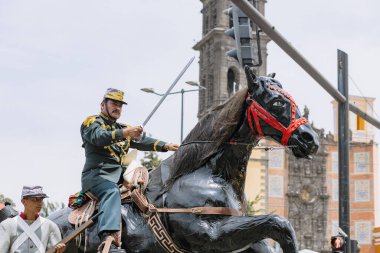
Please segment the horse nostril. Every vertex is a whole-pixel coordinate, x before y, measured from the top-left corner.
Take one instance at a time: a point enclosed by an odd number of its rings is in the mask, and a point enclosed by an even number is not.
[[[305,140],[305,141],[311,143],[309,142],[313,142],[313,140],[314,140],[312,135],[306,132],[303,132],[301,135],[302,139]]]

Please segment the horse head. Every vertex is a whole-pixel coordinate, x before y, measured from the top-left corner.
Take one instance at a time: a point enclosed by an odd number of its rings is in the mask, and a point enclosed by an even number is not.
[[[247,79],[248,88],[247,105],[248,103],[247,114],[247,120],[250,128],[255,135],[270,137],[282,145],[292,147],[293,154],[299,158],[308,158],[318,150],[319,144],[318,136],[309,123],[306,118],[302,117],[294,100],[290,95],[283,90],[281,83],[274,78],[275,74],[271,74],[264,76],[257,77],[249,66],[245,66],[245,71]]]

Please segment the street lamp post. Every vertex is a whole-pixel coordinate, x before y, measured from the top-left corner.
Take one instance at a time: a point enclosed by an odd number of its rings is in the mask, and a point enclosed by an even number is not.
[[[192,81],[186,81],[186,83],[190,85],[200,87],[197,89],[193,89],[189,90],[181,89],[180,91],[168,93],[168,95],[181,94],[181,144],[183,140],[183,130],[184,112],[184,93],[191,92],[199,91],[201,89],[207,89],[196,82]],[[164,94],[159,93],[155,92],[153,88],[141,88],[141,90],[147,93],[151,93],[159,96],[163,96]]]

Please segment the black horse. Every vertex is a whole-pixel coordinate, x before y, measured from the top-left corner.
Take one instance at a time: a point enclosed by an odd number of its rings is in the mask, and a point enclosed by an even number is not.
[[[13,208],[9,202],[5,202],[4,204],[0,202],[0,223],[4,220],[8,218],[10,218],[14,217],[18,215],[18,212],[14,209]]]
[[[205,206],[210,207],[227,207],[246,211],[247,204],[244,193],[246,166],[252,150],[263,136],[269,137],[285,146],[289,146],[297,158],[308,158],[317,151],[319,144],[318,138],[306,119],[302,118],[292,97],[283,91],[281,84],[270,75],[266,77],[256,77],[250,68],[245,68],[249,89],[242,89],[224,104],[215,108],[202,118],[184,141],[179,150],[166,160],[150,174],[150,180],[146,193],[147,199],[157,207],[186,208]],[[271,238],[279,243],[284,253],[297,253],[295,233],[290,223],[284,218],[273,214],[253,216],[202,215],[185,213],[171,214],[159,214],[163,224],[177,246],[189,252],[271,252],[264,239]],[[122,247],[128,252],[147,252],[162,253],[166,252],[159,244],[147,223],[144,216],[134,204],[125,204],[121,206],[123,222]],[[70,209],[66,208],[55,213],[49,217],[59,225],[64,236],[73,231],[67,220]],[[87,230],[86,252],[95,252],[99,243],[96,226]],[[79,248],[69,244],[67,252],[83,252],[83,245]]]

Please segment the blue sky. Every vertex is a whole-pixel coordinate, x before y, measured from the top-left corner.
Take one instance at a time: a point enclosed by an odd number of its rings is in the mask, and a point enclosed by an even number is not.
[[[23,185],[38,184],[44,186],[52,201],[66,202],[69,195],[80,190],[80,176],[84,160],[79,129],[84,117],[99,113],[99,104],[106,88],[113,87],[124,90],[129,104],[124,110],[120,121],[133,125],[141,125],[160,97],[141,92],[139,88],[150,87],[161,93],[165,91],[192,56],[197,58],[174,89],[191,88],[184,81],[198,80],[198,53],[191,48],[201,37],[201,1],[179,0],[103,1],[97,0],[67,1],[29,0],[13,1],[0,0],[0,95],[3,119],[0,125],[0,151],[2,163],[0,167],[0,192],[13,199],[20,208],[19,197]],[[379,97],[380,91],[377,79],[378,61],[380,54],[380,17],[378,13],[380,2],[373,0],[356,1],[350,0],[327,1],[281,0],[267,0],[266,15],[269,20],[331,83],[336,84],[336,51],[338,47],[349,54],[350,75],[366,96]],[[333,130],[333,118],[331,104],[332,98],[276,45],[271,41],[268,48],[268,72],[275,72],[287,91],[295,98],[300,108],[307,104],[311,113],[310,117],[317,127]],[[147,132],[160,139],[176,142],[180,141],[180,96],[169,96],[145,128]],[[185,133],[189,132],[196,122],[198,98],[196,91],[185,94]],[[360,95],[354,85],[350,84],[351,94]],[[374,110],[380,115],[379,100]]]

